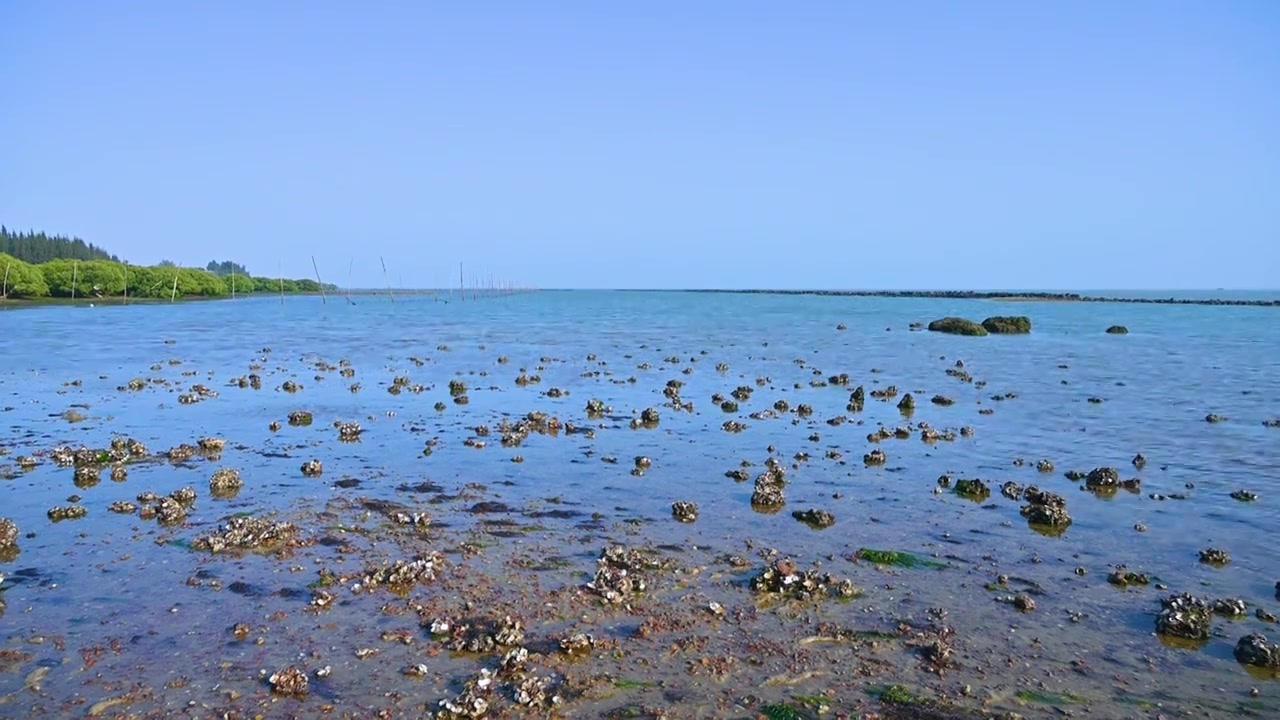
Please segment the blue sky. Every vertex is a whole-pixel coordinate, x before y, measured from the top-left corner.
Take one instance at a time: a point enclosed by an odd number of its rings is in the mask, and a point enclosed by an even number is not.
[[[1171,288],[1276,288],[1280,275],[1280,6],[1271,0],[1003,2],[471,2],[15,1],[0,3],[0,224],[82,236],[134,262],[240,260],[258,274],[310,275],[313,253],[328,281],[368,286],[382,285],[381,256],[405,287],[452,283],[458,268],[544,287]]]

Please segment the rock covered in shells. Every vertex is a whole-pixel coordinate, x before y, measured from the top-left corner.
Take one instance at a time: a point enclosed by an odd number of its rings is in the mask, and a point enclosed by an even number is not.
[[[1241,638],[1234,649],[1234,655],[1238,662],[1246,665],[1269,668],[1280,668],[1280,647],[1269,642],[1268,638],[1260,633],[1254,633]]]
[[[660,559],[648,555],[636,549],[615,545],[605,549],[597,562],[597,572],[587,588],[603,598],[607,603],[616,604],[624,602],[628,596],[644,592],[649,585],[642,571],[661,569],[664,564]]]
[[[323,465],[321,461],[317,459],[312,459],[302,463],[300,470],[303,476],[308,477],[319,477],[323,472]]]
[[[842,597],[854,597],[859,591],[849,579],[840,580],[828,573],[820,573],[816,570],[800,570],[793,560],[787,559],[779,559],[769,564],[750,581],[750,588],[753,592],[778,594],[797,599],[806,600],[822,593],[833,593]]]
[[[675,519],[682,522],[692,522],[696,520],[698,515],[698,507],[695,503],[687,501],[675,501],[672,506],[672,514]]]
[[[1201,563],[1218,566],[1225,565],[1231,562],[1230,556],[1226,551],[1216,548],[1208,548],[1199,552],[1199,560]]]
[[[240,489],[244,484],[238,469],[230,468],[221,468],[213,473],[210,480],[210,489],[212,494],[219,495],[223,495],[232,494]]]
[[[793,511],[792,517],[812,527],[821,529],[832,526],[835,522],[835,518],[833,514],[828,511],[820,509],[808,509],[801,511]]]
[[[271,675],[268,680],[274,692],[298,697],[305,696],[309,690],[309,679],[305,673],[296,666],[291,665],[284,669]]]
[[[990,488],[980,479],[975,478],[971,479],[960,479],[955,482],[955,493],[963,497],[974,498],[987,498],[990,494]]]
[[[50,508],[47,512],[47,517],[54,522],[59,522],[65,520],[79,519],[85,517],[88,513],[85,507],[78,505],[70,505]]]
[[[360,435],[362,434],[363,430],[359,423],[355,422],[339,422],[337,427],[340,440],[349,442],[359,439]]]
[[[758,507],[780,507],[785,504],[784,488],[786,483],[785,472],[781,466],[776,464],[770,466],[756,478],[754,490],[751,499],[751,505]]]
[[[0,549],[16,547],[19,534],[19,529],[15,522],[8,518],[0,518]]]
[[[884,465],[887,461],[887,456],[885,452],[879,449],[875,449],[864,455],[863,460],[866,465],[871,466]]]
[[[1022,507],[1020,512],[1027,519],[1030,524],[1058,528],[1062,528],[1071,524],[1072,520],[1065,507],[1065,500],[1062,496],[1031,486],[1025,491],[1024,498],[1028,501],[1028,505]]]
[[[372,568],[367,571],[360,586],[352,590],[367,590],[381,586],[401,588],[434,580],[438,571],[443,567],[444,557],[437,552],[429,552],[410,561],[400,560],[390,564]]]
[[[1090,471],[1084,478],[1086,487],[1090,489],[1106,489],[1118,487],[1120,484],[1120,477],[1118,472],[1115,468],[1109,467],[1098,467]]]
[[[1212,619],[1212,607],[1208,601],[1184,593],[1172,595],[1162,600],[1162,608],[1156,619],[1156,633],[1193,640],[1207,640],[1210,635]]]
[[[218,553],[230,550],[261,550],[295,542],[299,531],[294,525],[284,522],[274,523],[268,520],[245,516],[236,516],[229,519],[219,530],[197,537],[192,544],[192,548]]]
[[[447,645],[454,652],[486,653],[517,646],[524,642],[525,633],[522,623],[510,615],[482,618],[473,618],[451,623]]]
[[[293,426],[307,426],[312,424],[313,420],[313,414],[309,411],[299,411],[290,412],[288,416],[288,423]]]
[[[1242,617],[1247,614],[1247,605],[1243,600],[1236,598],[1222,598],[1214,601],[1213,608],[1215,613],[1228,617]]]

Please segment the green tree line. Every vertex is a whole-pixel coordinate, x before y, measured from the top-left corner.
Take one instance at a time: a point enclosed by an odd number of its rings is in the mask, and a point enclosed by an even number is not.
[[[114,255],[81,239],[58,236],[50,236],[44,233],[28,232],[24,233],[12,231],[0,224],[0,252],[30,263],[41,263],[56,259],[95,260],[119,261]]]
[[[251,277],[242,265],[230,261],[210,262],[208,269],[184,268],[165,260],[156,266],[140,266],[124,263],[104,251],[81,240],[47,236],[42,233],[15,234],[0,226],[0,297],[10,298],[117,297],[147,298],[194,297],[212,298],[256,292],[312,293],[321,291],[321,284],[313,280]],[[323,290],[334,291],[337,287],[326,284]]]

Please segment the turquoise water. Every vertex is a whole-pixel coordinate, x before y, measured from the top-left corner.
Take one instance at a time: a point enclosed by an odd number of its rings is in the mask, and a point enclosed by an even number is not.
[[[1277,612],[1280,432],[1262,422],[1280,416],[1280,314],[1272,308],[615,292],[544,292],[447,304],[428,297],[303,298],[122,306],[25,308],[0,312],[0,448],[0,514],[19,523],[21,553],[7,563],[0,645],[31,655],[27,663],[0,676],[0,716],[33,706],[48,711],[81,695],[92,703],[122,691],[84,668],[78,649],[124,641],[127,648],[96,665],[141,675],[154,693],[137,707],[219,706],[228,686],[260,699],[259,672],[326,643],[301,640],[309,620],[248,651],[223,647],[226,626],[244,597],[184,584],[198,570],[266,586],[282,582],[280,564],[263,559],[213,560],[174,549],[233,512],[335,513],[342,500],[362,496],[406,499],[395,487],[428,479],[450,493],[526,509],[573,508],[574,519],[540,518],[525,540],[487,551],[492,564],[513,554],[555,551],[569,559],[563,572],[539,573],[541,586],[573,587],[594,570],[594,556],[607,540],[680,547],[690,563],[767,548],[852,578],[868,592],[840,617],[923,618],[927,607],[946,607],[963,659],[950,680],[919,673],[905,650],[895,678],[940,694],[971,684],[989,707],[1052,717],[1054,709],[1017,697],[1017,688],[1069,692],[1105,718],[1194,709],[1213,717],[1274,710],[1280,687],[1233,661],[1234,642],[1251,631],[1280,633],[1252,616],[1255,606]],[[132,435],[157,451],[210,434],[229,440],[218,462],[138,465],[127,481],[80,489],[47,459],[30,472],[17,470],[13,458],[62,445],[104,446],[114,434]],[[1152,632],[1160,597],[1179,591],[1248,602],[1248,619],[1215,621],[1217,636],[1195,651],[1165,646]],[[873,428],[906,424],[894,404],[868,399],[863,412],[846,414],[849,390],[856,385],[915,393],[913,422],[975,432],[930,446],[917,438],[868,443]],[[1075,523],[1059,538],[1035,534],[997,487],[1008,479],[1064,494]],[[348,661],[317,686],[341,709],[377,705],[367,679],[402,683],[389,649],[382,660]],[[185,526],[169,529],[105,511],[109,502],[194,485],[201,497]],[[519,449],[501,447],[495,431],[481,451],[463,444],[473,428],[541,410],[596,433],[530,436]],[[726,684],[702,686],[658,662],[652,671],[670,687],[683,683],[688,716],[738,717],[731,700],[758,683],[747,669]],[[1026,313],[1035,323],[1031,336],[970,338],[909,331],[908,325],[952,314],[976,319]],[[749,504],[753,484],[724,477],[745,460],[757,474],[771,447],[791,468],[784,512],[759,514]],[[953,557],[955,568],[934,574],[892,574],[841,559],[863,546]],[[1142,480],[1142,491],[1098,498],[1062,475],[1102,465]],[[421,707],[455,691],[474,659],[436,660],[439,678],[398,690]],[[999,574],[1030,579],[1044,588],[1034,613],[1018,614],[983,587]],[[221,465],[241,468],[247,487],[231,502],[206,499],[208,474]],[[445,503],[430,508],[441,519],[440,542],[471,536],[484,522]],[[940,474],[984,478],[993,495],[979,504],[933,488]],[[728,605],[751,602],[742,584],[711,575],[690,590]],[[1120,590],[1105,582],[1110,565],[1150,573],[1169,587]],[[81,494],[88,518],[52,524],[44,510]],[[831,510],[838,522],[820,533],[790,518],[792,509]],[[813,406],[813,417],[750,418],[778,400]],[[300,407],[315,412],[315,425],[272,432],[267,424]],[[377,625],[355,600],[329,615],[364,631]],[[365,429],[360,444],[337,444],[333,420],[359,420]],[[709,399],[745,385],[756,391],[732,414]],[[694,413],[663,407],[662,388],[674,378]],[[176,400],[192,383],[205,383],[220,395],[189,406]],[[674,523],[670,507],[678,499],[699,504],[697,523]],[[658,428],[632,430],[627,421],[648,406],[661,410]],[[349,360],[363,389],[314,365]],[[1227,549],[1233,561],[1221,569],[1197,563],[1198,550]],[[824,681],[850,693],[869,682],[832,670]],[[323,480],[302,479],[297,466],[310,456],[324,459]],[[328,548],[319,546],[298,560],[309,583]],[[422,394],[386,392],[396,375],[429,386]],[[447,384],[454,377],[468,382],[469,405],[450,403]],[[40,662],[51,668],[36,696],[20,689]],[[261,391],[229,387],[227,381],[252,371],[263,375]],[[614,408],[604,420],[589,421],[583,407],[593,397]],[[811,381],[848,372],[851,387],[811,387]],[[984,388],[945,375],[958,359]],[[884,467],[864,467],[861,456],[875,446],[887,453]],[[132,378],[162,379],[137,393],[117,390]],[[30,642],[32,635],[65,638],[65,650]],[[1258,502],[1241,503],[1228,495],[1239,488],[1258,493]],[[642,477],[629,473],[639,454],[653,461]],[[60,416],[74,405],[88,418],[73,425]],[[1080,659],[1096,674],[1065,672],[1065,664]],[[996,661],[1005,656],[1035,658],[1022,668]],[[288,378],[304,386],[296,395],[276,390]],[[740,434],[720,429],[731,418],[748,425]],[[791,642],[814,631],[775,629]],[[543,380],[515,386],[521,368]],[[1128,462],[1139,451],[1149,462],[1140,472]],[[163,687],[176,673],[189,679],[179,689]],[[1130,335],[1104,335],[1112,324],[1127,325]],[[956,401],[946,408],[928,402],[937,393]],[[361,480],[354,490],[335,485],[343,476]],[[1037,473],[1039,459],[1052,460],[1055,473]],[[258,597],[256,616],[275,607]]]

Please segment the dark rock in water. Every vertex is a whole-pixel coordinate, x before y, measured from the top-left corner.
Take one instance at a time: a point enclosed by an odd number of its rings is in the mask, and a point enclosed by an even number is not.
[[[1026,334],[1031,332],[1031,320],[1025,316],[993,316],[985,319],[982,323],[982,327],[988,332],[994,334]]]
[[[819,509],[810,509],[802,511],[793,511],[792,517],[812,527],[821,529],[829,527],[835,523],[835,519],[833,514],[827,511]]]
[[[1264,427],[1276,428],[1280,428],[1280,418],[1271,419],[1265,420],[1263,422]]]
[[[1193,640],[1207,640],[1210,635],[1212,616],[1212,609],[1208,601],[1186,594],[1176,594],[1162,600],[1162,608],[1157,617],[1156,630],[1159,634]]]
[[[1210,413],[1205,417],[1205,421],[1208,423],[1214,424],[1226,421],[1229,418],[1222,416],[1216,414]]]
[[[1052,528],[1064,528],[1072,524],[1072,519],[1065,508],[1065,499],[1061,496],[1032,486],[1027,488],[1023,496],[1029,504],[1021,508],[1020,513],[1027,519],[1029,524]]]
[[[945,317],[929,323],[927,327],[928,331],[950,334],[973,336],[988,336],[988,330],[978,323],[966,319],[955,317]]]
[[[1280,668],[1280,647],[1270,643],[1265,635],[1258,632],[1244,637],[1239,640],[1234,650],[1234,655],[1238,662],[1247,665],[1269,668]]]
[[[1106,334],[1121,335],[1128,334],[1129,332],[1128,328],[1124,326],[1120,325],[1112,325],[1105,330]]]
[[[1120,479],[1118,471],[1114,468],[1108,467],[1101,467],[1091,470],[1085,478],[1085,484],[1088,489],[1105,489],[1118,487],[1120,484]]]
[[[1226,551],[1216,548],[1209,548],[1199,552],[1199,562],[1210,565],[1221,566],[1230,563],[1230,556]]]

